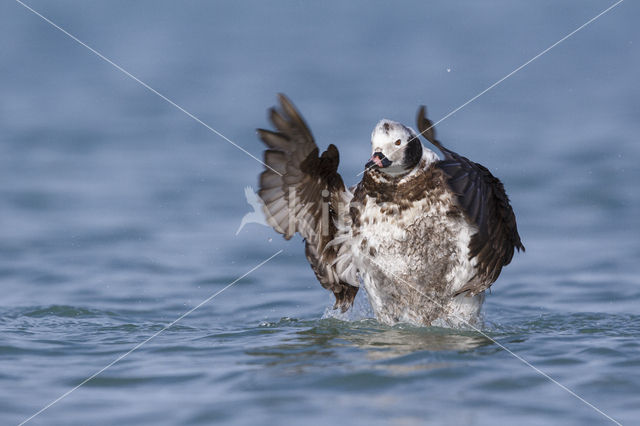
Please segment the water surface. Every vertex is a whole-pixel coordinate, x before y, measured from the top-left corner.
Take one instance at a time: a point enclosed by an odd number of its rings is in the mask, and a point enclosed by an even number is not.
[[[235,236],[242,215],[250,211],[243,188],[256,184],[261,165],[15,3],[0,4],[0,284],[0,423],[16,425],[279,250],[284,252],[32,420],[29,424],[278,424],[307,423],[418,424],[606,424],[610,421],[493,343],[495,339],[618,421],[632,425],[640,415],[640,193],[636,187],[640,179],[640,115],[638,5],[627,1],[439,125],[439,137],[446,145],[489,167],[507,186],[527,251],[506,268],[485,302],[485,332],[402,326],[386,327],[361,315],[352,321],[323,318],[332,298],[319,286],[305,260],[300,239],[285,242],[271,230],[251,223]],[[416,108],[424,103],[436,121],[610,5],[602,0],[571,5],[548,1],[529,4],[460,2],[348,3],[278,2],[274,3],[48,2],[37,0],[30,5],[258,157],[262,149],[253,129],[268,125],[265,112],[280,91],[288,94],[303,112],[322,148],[334,142],[341,150],[341,175],[351,185],[368,158],[370,129],[383,117],[413,124]]]

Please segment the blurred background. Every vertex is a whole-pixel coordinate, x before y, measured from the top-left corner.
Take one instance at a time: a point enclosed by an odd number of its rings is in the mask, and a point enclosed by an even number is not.
[[[33,420],[29,424],[208,424],[217,420],[233,424],[359,422],[370,424],[607,423],[605,418],[475,332],[388,326],[357,317],[351,322],[322,318],[333,298],[319,286],[305,260],[300,238],[287,242],[269,228],[250,223],[236,236],[241,217],[252,210],[245,200],[244,187],[256,185],[263,166],[17,3],[8,1],[0,5],[0,424],[17,424],[280,249],[285,252]],[[368,158],[370,132],[381,117],[413,125],[419,104],[427,105],[430,118],[438,120],[611,5],[613,1],[515,3],[511,2],[278,2],[32,1],[30,6],[256,156],[263,154],[254,128],[269,126],[265,111],[285,92],[303,113],[321,149],[334,142],[340,149],[343,180],[353,185]],[[640,166],[639,4],[624,2],[437,126],[444,145],[490,168],[506,185],[527,251],[505,269],[485,302],[486,332],[619,421],[630,423],[640,415],[640,309]]]

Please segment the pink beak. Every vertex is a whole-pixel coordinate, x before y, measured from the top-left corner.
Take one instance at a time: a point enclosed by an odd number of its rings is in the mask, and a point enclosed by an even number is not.
[[[383,167],[382,162],[378,155],[374,154],[370,159],[369,161],[372,162],[381,168]]]

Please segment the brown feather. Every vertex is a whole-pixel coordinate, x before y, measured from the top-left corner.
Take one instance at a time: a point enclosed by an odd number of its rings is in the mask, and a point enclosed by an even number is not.
[[[331,145],[321,154],[305,121],[287,97],[279,94],[280,109],[272,108],[268,111],[270,119],[277,131],[258,129],[258,135],[269,149],[265,150],[263,162],[283,176],[279,176],[268,168],[261,174],[259,195],[262,200],[268,223],[288,240],[296,232],[300,233],[305,241],[305,254],[316,276],[323,287],[333,292],[336,299],[335,307],[344,311],[352,305],[358,288],[340,280],[333,264],[339,247],[326,245],[334,238],[337,231],[334,223],[342,193],[346,192],[343,180],[337,171],[339,163],[339,152],[335,146]],[[328,201],[330,217],[323,224],[322,215],[322,203]],[[289,229],[289,216],[292,216],[295,229]],[[290,190],[295,190],[295,200],[289,200]],[[326,190],[329,194],[328,200],[324,200],[322,194]],[[328,225],[328,229],[322,228]]]
[[[468,291],[473,294],[486,290],[498,277],[503,267],[509,264],[513,256],[515,249],[525,251],[517,229],[516,219],[502,182],[485,167],[466,158],[446,148],[436,139],[433,124],[426,116],[426,110],[423,105],[418,111],[417,123],[419,130],[427,140],[437,147],[443,154],[445,159],[436,163],[436,167],[444,172],[448,188],[455,194],[457,202],[469,221],[478,228],[477,233],[473,235],[469,244],[469,259],[477,258],[477,275],[460,290],[458,294]]]

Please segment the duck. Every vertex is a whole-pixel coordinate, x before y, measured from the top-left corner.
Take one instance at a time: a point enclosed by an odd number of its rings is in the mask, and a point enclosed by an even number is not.
[[[516,218],[502,182],[485,167],[447,148],[437,139],[433,123],[427,118],[425,106],[418,107],[417,132],[401,123],[386,118],[378,122],[371,133],[371,157],[366,161],[360,182],[348,188],[338,170],[340,160],[338,148],[332,143],[322,153],[302,115],[285,95],[279,94],[279,107],[271,107],[268,114],[274,130],[257,129],[258,136],[266,146],[263,157],[265,167],[259,177],[259,198],[267,224],[289,241],[297,233],[303,238],[306,257],[319,283],[336,297],[333,308],[345,313],[352,305],[359,290],[364,289],[377,321],[390,325],[405,323],[421,326],[474,324],[479,321],[486,292],[498,278],[503,268],[511,262],[515,251],[525,251],[518,232]],[[421,143],[420,136],[441,152],[442,158]]]

